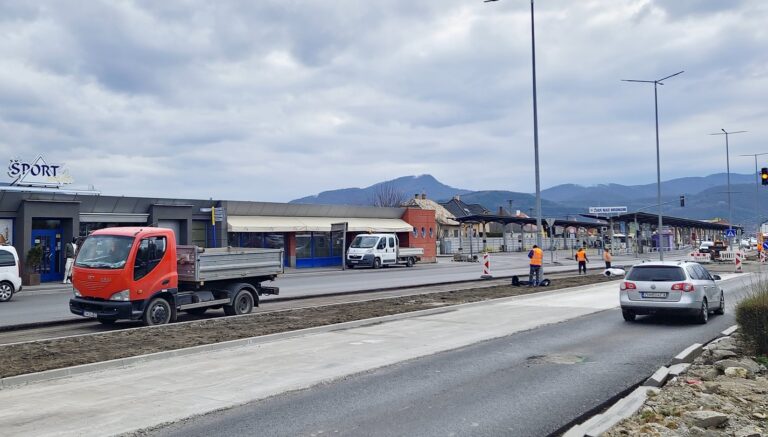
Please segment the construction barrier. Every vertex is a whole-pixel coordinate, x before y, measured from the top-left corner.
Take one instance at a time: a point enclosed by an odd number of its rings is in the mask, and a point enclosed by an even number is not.
[[[689,254],[688,259],[688,261],[691,261],[701,263],[710,263],[711,261],[711,254],[707,253],[703,253],[696,251],[698,252],[693,252]]]
[[[719,254],[719,259],[722,261],[735,261],[736,253],[736,252],[725,251],[721,251]]]
[[[735,252],[734,262],[735,264],[735,272],[740,274],[743,270],[742,271],[743,265],[742,266],[743,253],[741,252]]]
[[[765,263],[766,261],[766,256],[765,251],[760,251],[759,255],[759,259],[760,263]]]
[[[483,263],[482,261],[483,269],[483,274],[481,275],[481,279],[490,279],[492,278],[490,265],[490,256],[486,251],[483,255]]]

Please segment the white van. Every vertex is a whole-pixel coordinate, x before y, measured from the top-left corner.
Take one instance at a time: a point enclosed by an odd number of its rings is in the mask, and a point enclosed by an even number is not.
[[[422,248],[401,248],[396,234],[363,234],[356,236],[347,252],[346,261],[347,267],[351,269],[357,266],[369,266],[375,269],[385,266],[401,264],[411,268],[416,262],[421,260],[424,252]]]
[[[0,248],[0,302],[5,302],[10,300],[14,293],[21,291],[22,286],[20,274],[19,259],[16,250],[13,246],[3,245]]]

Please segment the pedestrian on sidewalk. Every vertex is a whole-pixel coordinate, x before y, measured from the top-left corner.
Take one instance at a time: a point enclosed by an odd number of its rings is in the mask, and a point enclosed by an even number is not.
[[[609,269],[611,268],[612,260],[612,255],[607,247],[606,249],[605,247],[603,254],[603,258],[605,262],[605,269]]]
[[[71,283],[72,269],[74,262],[75,254],[77,249],[76,240],[74,237],[71,242],[66,244],[65,249],[65,258],[66,258],[64,279],[63,279],[62,283],[66,284]]]
[[[540,282],[541,278],[541,271],[543,260],[543,251],[535,244],[530,252],[529,250],[528,256],[530,259],[529,267],[530,265],[529,276],[529,286],[538,286]]]
[[[587,257],[586,251],[582,246],[576,253],[576,258],[578,265],[579,275],[583,274],[586,275],[587,273],[587,268],[586,266],[589,261]]]

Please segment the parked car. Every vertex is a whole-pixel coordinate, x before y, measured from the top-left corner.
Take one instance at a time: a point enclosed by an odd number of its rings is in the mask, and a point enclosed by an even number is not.
[[[5,302],[10,300],[16,292],[22,291],[22,281],[20,276],[19,259],[16,250],[13,246],[5,245],[0,246],[0,302]]]
[[[712,246],[714,246],[714,242],[712,241],[702,241],[700,244],[699,248],[699,252],[702,253],[710,253]]]
[[[712,275],[700,264],[692,262],[665,261],[644,263],[633,267],[620,285],[620,300],[623,317],[625,321],[634,321],[637,315],[668,313],[694,316],[699,323],[707,323],[710,313],[724,314],[725,310],[724,293],[716,281],[720,280],[719,275]]]

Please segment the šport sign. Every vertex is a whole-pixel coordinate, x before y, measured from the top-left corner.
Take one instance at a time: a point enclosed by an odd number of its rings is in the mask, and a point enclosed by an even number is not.
[[[50,164],[41,156],[38,157],[32,161],[26,161],[15,158],[10,160],[7,173],[12,180],[11,185],[16,186],[59,187],[66,184],[71,184],[73,180],[64,165],[60,164]]]

